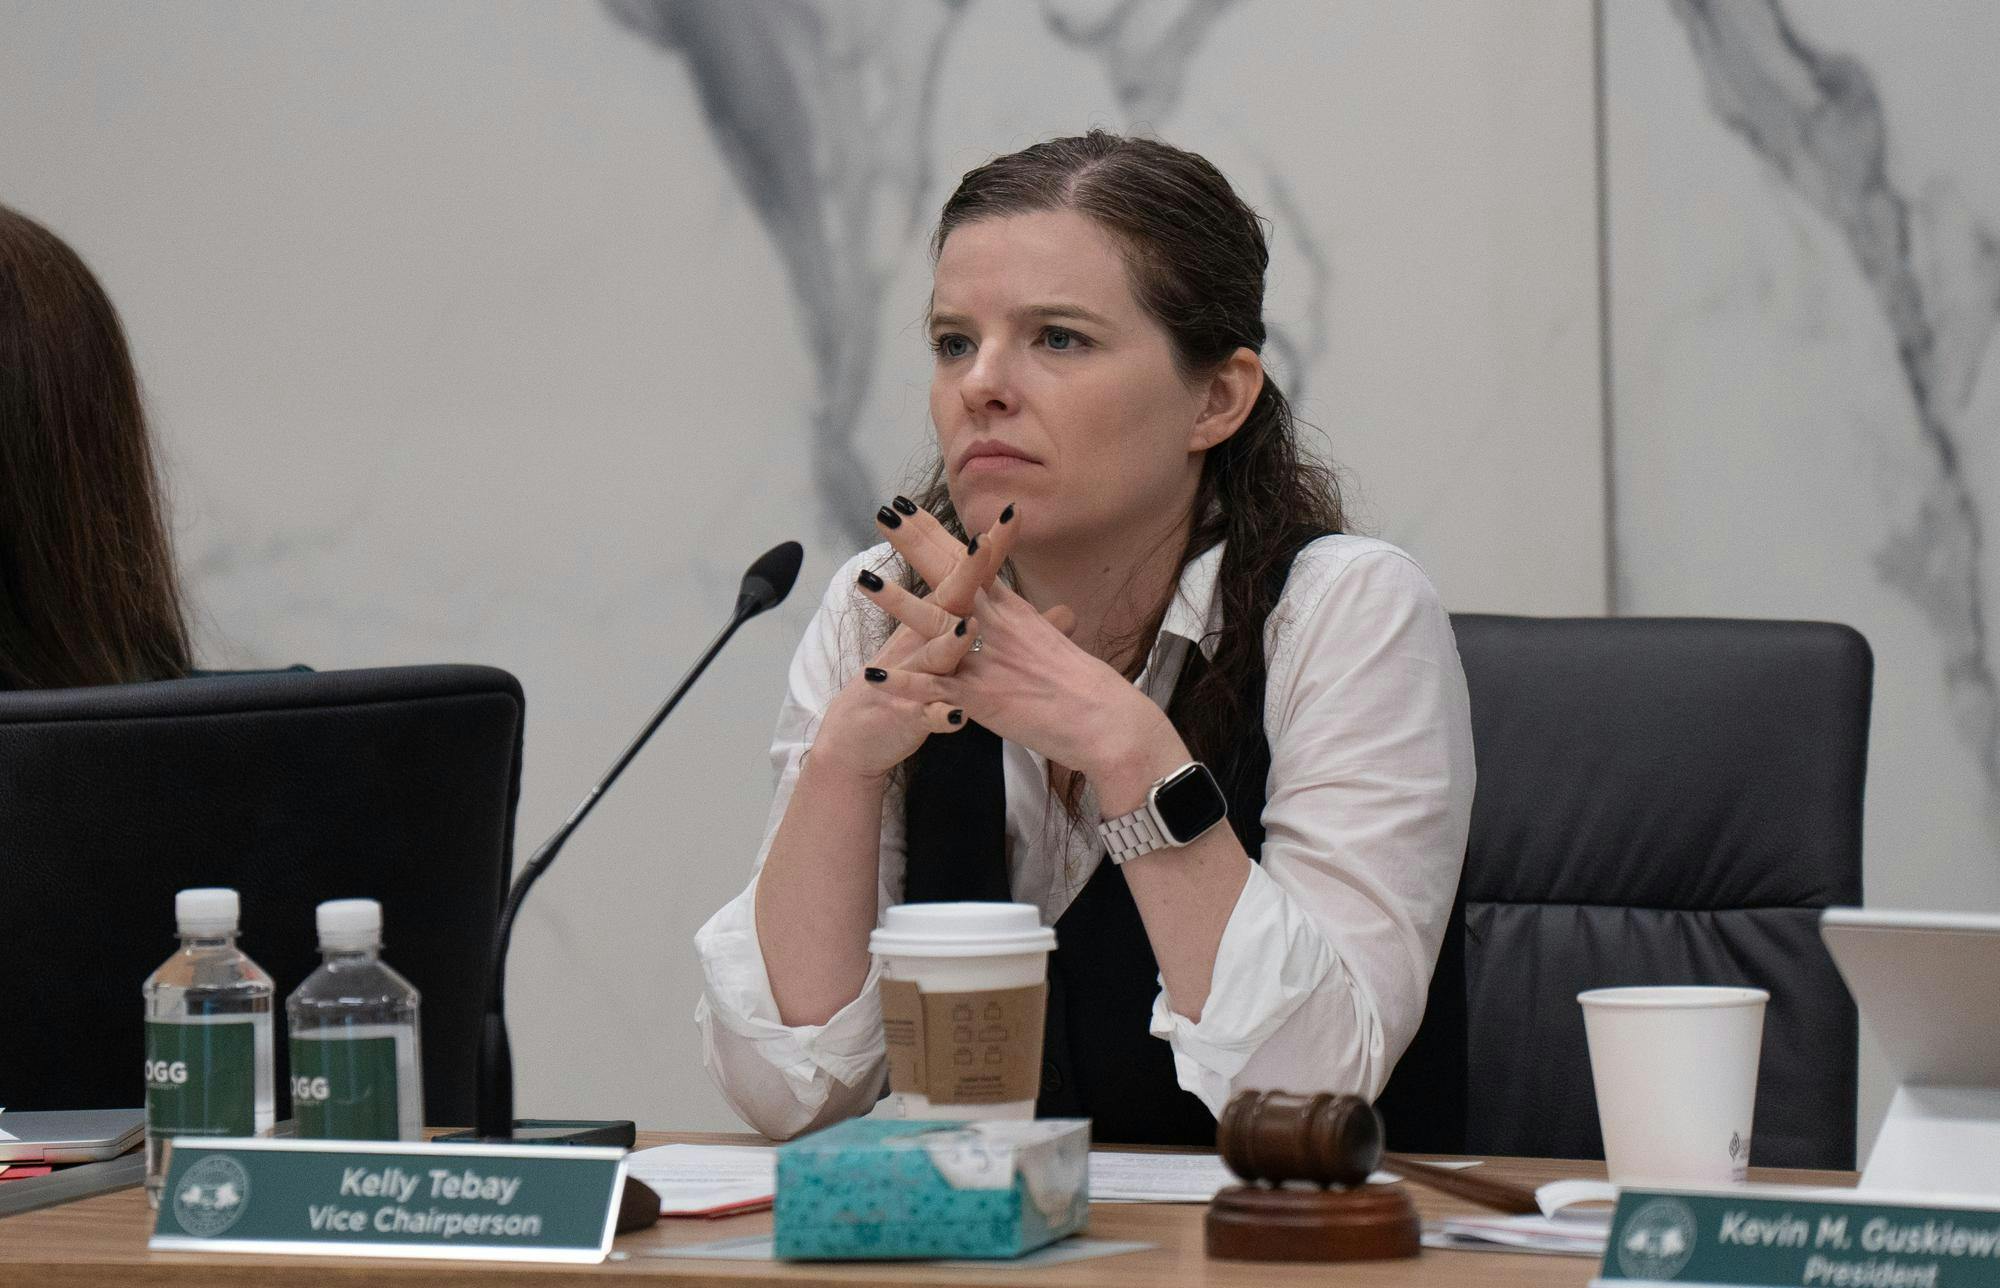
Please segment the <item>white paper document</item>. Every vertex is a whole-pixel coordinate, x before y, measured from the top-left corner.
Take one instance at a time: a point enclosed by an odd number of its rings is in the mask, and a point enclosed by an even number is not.
[[[1089,1193],[1092,1201],[1206,1203],[1221,1189],[1239,1183],[1216,1155],[1153,1153],[1093,1150],[1089,1157]]]
[[[1549,1182],[1535,1192],[1542,1216],[1481,1215],[1457,1217],[1426,1224],[1423,1240],[1427,1247],[1473,1250],[1537,1252],[1597,1258],[1603,1256],[1618,1190],[1610,1182],[1578,1179]]]
[[[662,1215],[702,1216],[719,1215],[769,1205],[775,1192],[775,1148],[764,1146],[671,1144],[635,1151],[628,1156],[628,1173],[660,1194]]]
[[[1241,1183],[1217,1155],[1093,1150],[1090,1155],[1090,1199],[1095,1202],[1207,1203],[1222,1189]],[[1378,1171],[1369,1178],[1372,1183],[1383,1183],[1401,1179],[1393,1173]],[[1475,1160],[1441,1162],[1436,1165],[1457,1169],[1477,1165]]]
[[[1422,1239],[1426,1247],[1472,1250],[1534,1252],[1597,1258],[1603,1255],[1608,1235],[1610,1211],[1567,1214],[1555,1217],[1502,1215],[1457,1217],[1426,1224]]]

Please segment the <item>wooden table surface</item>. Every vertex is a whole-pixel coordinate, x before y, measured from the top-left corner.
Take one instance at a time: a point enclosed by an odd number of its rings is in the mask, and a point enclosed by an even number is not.
[[[135,1188],[0,1220],[0,1285],[274,1285],[283,1288],[415,1288],[492,1282],[513,1288],[574,1283],[586,1275],[655,1280],[685,1288],[701,1285],[933,1285],[950,1288],[981,1284],[1062,1285],[1071,1288],[1152,1288],[1183,1284],[1219,1288],[1327,1283],[1334,1272],[1344,1288],[1402,1285],[1584,1285],[1595,1274],[1596,1259],[1499,1252],[1426,1251],[1413,1261],[1348,1264],[1341,1267],[1212,1261],[1203,1252],[1203,1204],[1093,1204],[1088,1233],[1097,1238],[1151,1242],[1153,1249],[1039,1269],[955,1268],[885,1262],[784,1264],[673,1259],[655,1255],[660,1247],[768,1232],[769,1212],[712,1220],[671,1219],[615,1241],[611,1261],[593,1266],[399,1259],[252,1256],[154,1252],[145,1247],[153,1218],[141,1188]],[[1603,1177],[1603,1163],[1491,1158],[1479,1173],[1533,1185],[1564,1177]],[[1479,1211],[1470,1204],[1414,1186],[1411,1193],[1425,1219]],[[706,1133],[641,1133],[641,1147],[669,1142],[760,1143],[760,1137]],[[1851,1185],[1852,1174],[1757,1169],[1754,1180]]]

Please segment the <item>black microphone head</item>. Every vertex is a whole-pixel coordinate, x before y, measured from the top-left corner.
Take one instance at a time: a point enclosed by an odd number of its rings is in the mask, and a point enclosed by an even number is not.
[[[737,611],[745,617],[760,613],[781,603],[793,588],[803,560],[803,548],[797,541],[787,541],[767,551],[746,571],[740,587]]]

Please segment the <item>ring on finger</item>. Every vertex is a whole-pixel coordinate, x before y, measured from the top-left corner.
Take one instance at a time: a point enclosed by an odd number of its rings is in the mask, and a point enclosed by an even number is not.
[[[974,654],[980,653],[983,648],[983,635],[976,635],[968,651]]]

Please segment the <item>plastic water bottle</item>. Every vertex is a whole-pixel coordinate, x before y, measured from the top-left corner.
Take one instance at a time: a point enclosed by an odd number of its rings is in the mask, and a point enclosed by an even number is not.
[[[157,1207],[167,1164],[166,1141],[179,1136],[267,1136],[273,1127],[273,981],[235,945],[239,916],[238,892],[224,888],[200,888],[178,891],[174,907],[182,947],[144,983],[148,1201]]]
[[[319,904],[316,919],[323,962],[288,998],[290,1089],[298,1136],[305,1138],[360,1140],[420,1140],[424,1123],[418,1027],[419,993],[410,983],[380,960],[382,914],[380,904],[371,899],[344,899]]]

